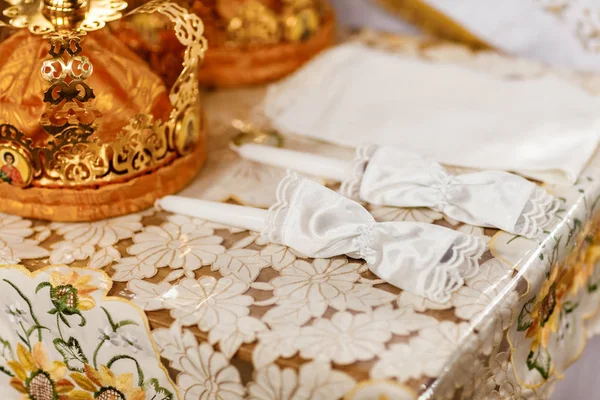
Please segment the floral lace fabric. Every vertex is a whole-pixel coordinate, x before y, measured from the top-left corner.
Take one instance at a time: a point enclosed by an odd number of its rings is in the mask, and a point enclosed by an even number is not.
[[[135,362],[122,359],[111,366],[124,369],[94,383],[95,373],[89,368],[75,376],[93,394],[113,382],[132,397],[170,391],[175,399],[195,399],[212,396],[230,399],[401,399],[549,399],[554,384],[585,348],[588,333],[596,332],[600,305],[600,235],[597,228],[600,216],[600,155],[596,155],[575,187],[547,186],[543,190],[561,201],[557,216],[543,236],[533,239],[458,222],[434,209],[366,205],[376,221],[411,221],[439,225],[483,238],[489,246],[476,273],[458,286],[447,301],[435,302],[388,285],[371,273],[364,262],[343,256],[316,260],[281,245],[269,243],[254,233],[151,210],[105,221],[71,224],[34,221],[0,214],[0,264],[21,264],[32,272],[60,263],[59,272],[70,279],[69,271],[93,277],[78,307],[88,322],[82,327],[78,315],[64,315],[71,328],[60,322],[64,342],[76,337],[87,360],[98,373],[115,355],[134,354],[145,376],[141,384]],[[211,94],[207,97],[207,113],[211,118],[209,161],[196,189],[221,176],[223,167],[229,175],[220,188],[221,200],[232,198],[252,204],[258,201],[274,205],[272,194],[282,175],[254,164],[245,163],[228,150],[224,127],[235,117],[244,117],[261,93],[255,89]],[[21,397],[13,362],[28,366],[23,386],[39,360],[47,373],[63,396],[70,390],[86,391],[74,379],[52,340],[59,338],[49,285],[34,293],[41,280],[26,284],[30,278],[21,267],[5,267],[3,279],[22,282],[17,285],[28,298],[41,300],[32,304],[36,317],[44,315],[43,344],[19,351],[19,336],[0,331],[0,374],[7,399]],[[404,38],[369,36],[367,40],[405,54],[455,62],[512,76],[510,61],[485,53],[472,54],[461,48]],[[26,317],[25,331],[34,325],[27,303],[15,290],[1,290],[0,311],[11,329]],[[151,332],[146,332],[139,308],[122,304],[113,311],[95,287],[108,289],[107,296],[133,302],[145,312]],[[289,145],[324,153],[340,151],[326,146],[290,141]],[[158,363],[158,353],[147,351],[154,346],[176,378],[172,383]],[[108,309],[115,325],[127,318],[137,323],[114,330],[102,308]],[[92,354],[100,341],[104,340],[95,368]],[[73,345],[68,360],[77,367]]]

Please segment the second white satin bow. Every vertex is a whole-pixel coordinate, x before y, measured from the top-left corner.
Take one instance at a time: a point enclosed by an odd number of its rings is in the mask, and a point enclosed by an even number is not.
[[[476,226],[493,227],[529,238],[537,237],[551,221],[561,202],[533,183],[519,176],[501,171],[489,171],[452,175],[441,165],[414,154],[391,147],[364,146],[358,149],[348,178],[343,182],[341,192],[346,196],[374,204],[401,207],[426,207],[438,210],[456,220]]]

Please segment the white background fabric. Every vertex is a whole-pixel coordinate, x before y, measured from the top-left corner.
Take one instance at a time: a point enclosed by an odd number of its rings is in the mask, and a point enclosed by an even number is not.
[[[600,70],[600,37],[593,36],[600,28],[600,0],[462,0],[422,0],[440,10],[490,45],[511,54],[533,59],[552,65],[587,70]],[[419,29],[384,12],[375,4],[375,0],[331,0],[336,7],[340,20],[346,25],[370,27],[397,33],[420,33]],[[586,10],[590,10],[590,16],[586,15]]]
[[[600,9],[600,0],[471,0],[423,0],[427,3],[440,10],[477,36],[494,47],[515,55],[535,59],[551,65],[588,70],[600,70],[600,40],[596,37],[600,28],[598,16]]]
[[[374,0],[330,0],[336,9],[338,20],[345,25],[351,27],[371,28],[401,34],[420,34],[420,29],[406,22],[400,20],[374,4]]]

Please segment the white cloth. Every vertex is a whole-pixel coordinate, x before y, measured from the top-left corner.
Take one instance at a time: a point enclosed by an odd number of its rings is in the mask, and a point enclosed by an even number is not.
[[[525,79],[512,80],[450,64],[434,63],[370,48],[360,43],[350,43],[328,50],[285,81],[271,86],[263,104],[263,112],[282,133],[303,135],[350,147],[356,147],[365,142],[400,147],[448,165],[483,169],[512,171],[549,183],[574,183],[596,148],[600,133],[600,99],[588,94],[578,87],[551,74]]]
[[[529,238],[538,237],[549,223],[560,206],[560,202],[533,183],[519,176],[501,171],[490,171],[471,173],[453,176],[438,163],[432,162],[412,153],[391,147],[364,146],[357,149],[357,156],[347,179],[343,182],[341,191],[345,196],[374,204],[401,207],[426,207],[438,210],[456,220],[473,225],[485,227],[493,227]]]
[[[515,55],[532,58],[551,64],[586,70],[600,70],[600,37],[598,36],[600,8],[600,2],[596,0],[496,0],[421,0],[425,3],[437,9],[482,40],[494,47]]]
[[[364,258],[369,264],[370,270],[379,277],[392,285],[438,302],[448,301],[452,292],[460,288],[465,280],[477,273],[479,265],[478,261],[485,249],[485,243],[482,238],[468,235],[446,228],[430,224],[407,222],[389,222],[377,223],[367,210],[357,203],[311,180],[299,178],[290,173],[280,184],[277,195],[279,201],[269,209],[267,224],[261,235],[268,241],[285,245],[313,258],[327,258],[344,254],[354,258]]]

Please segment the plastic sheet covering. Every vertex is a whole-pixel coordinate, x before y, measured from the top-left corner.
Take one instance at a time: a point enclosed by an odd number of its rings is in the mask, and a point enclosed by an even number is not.
[[[548,398],[554,384],[583,352],[588,335],[599,331],[600,239],[600,155],[596,155],[575,186],[548,186],[542,187],[562,201],[558,216],[538,240],[462,224],[432,210],[368,206],[373,216],[379,221],[400,220],[434,223],[482,237],[489,243],[478,274],[466,282],[446,303],[433,303],[382,283],[359,261],[342,257],[313,260],[282,246],[262,242],[256,234],[153,210],[99,222],[71,224],[39,222],[0,214],[0,263],[23,265],[0,267],[0,383],[10,399],[20,397],[19,392],[54,391],[58,397],[77,391],[82,398],[115,389],[132,398],[190,399],[207,398],[240,399],[418,399]],[[264,93],[259,89],[210,93],[206,99],[211,131],[208,167],[183,195],[264,206],[273,201],[273,190],[285,172],[239,159],[226,145],[234,133],[225,128],[233,118],[255,118],[253,107]],[[410,39],[370,35],[367,40],[405,54],[480,68],[527,79],[527,64],[513,62],[493,53],[471,53],[459,47]],[[350,159],[352,151],[292,138],[285,143],[288,147]]]

